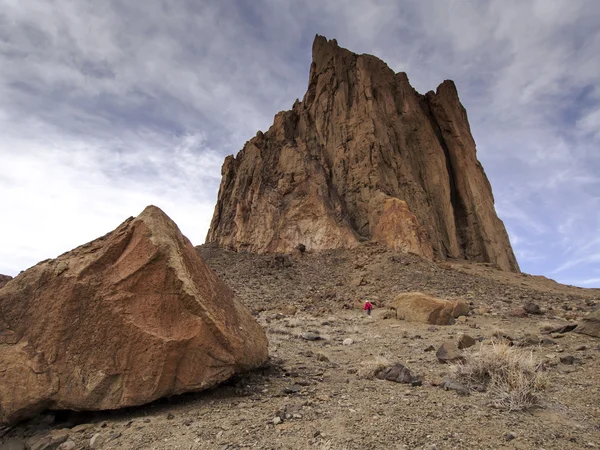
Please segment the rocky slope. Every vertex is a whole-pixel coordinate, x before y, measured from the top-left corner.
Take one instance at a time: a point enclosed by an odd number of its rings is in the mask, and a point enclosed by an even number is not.
[[[412,88],[405,73],[395,73],[382,61],[372,55],[358,55],[338,46],[336,41],[317,36],[314,42],[308,89],[302,102],[296,101],[291,110],[278,113],[266,134],[259,131],[236,156],[227,156],[222,169],[222,181],[207,241],[230,249],[257,252],[288,252],[300,244],[310,249],[351,248],[366,240],[378,241],[392,249],[415,253],[430,259],[461,259],[491,263],[506,271],[519,271],[505,228],[496,215],[491,187],[478,160],[465,109],[461,105],[454,82],[444,81],[436,91],[421,95]]]
[[[0,429],[0,445],[65,441],[69,448],[138,449],[319,449],[323,450],[372,449],[595,449],[600,441],[600,406],[597,401],[600,382],[600,340],[574,332],[546,334],[541,331],[576,323],[600,304],[600,290],[564,286],[544,278],[495,270],[484,264],[436,263],[367,243],[354,248],[281,256],[231,252],[212,245],[198,248],[204,260],[250,309],[268,333],[270,365],[202,393],[175,397],[137,408],[89,414],[47,414],[5,432]],[[526,411],[505,411],[490,406],[487,392],[464,395],[439,387],[450,368],[439,361],[435,350],[446,341],[458,342],[465,333],[487,346],[499,335],[511,337],[516,345],[544,362],[548,381],[540,406]],[[421,291],[431,295],[471,303],[471,314],[446,327],[391,319],[385,306],[400,292]],[[381,361],[400,362],[423,379],[420,387],[367,377],[364,370]],[[512,311],[534,302],[540,309],[517,318]],[[366,297],[376,304],[372,316],[368,319],[360,307]]]
[[[246,307],[235,298],[232,292],[206,265],[188,239],[183,236],[173,221],[157,208],[150,205],[136,218],[130,218],[111,233],[53,259],[42,262],[22,273],[0,289],[0,425],[31,417],[44,409],[99,410],[120,408],[147,403],[165,396],[206,389],[224,381],[236,373],[260,366],[268,359],[266,335]]]

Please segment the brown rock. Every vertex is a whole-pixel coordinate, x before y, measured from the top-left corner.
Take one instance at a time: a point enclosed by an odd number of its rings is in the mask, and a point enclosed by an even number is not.
[[[464,357],[460,353],[456,345],[453,341],[446,341],[437,349],[436,356],[439,362],[446,363],[451,363],[455,362],[464,361]]]
[[[592,312],[582,319],[574,330],[576,333],[585,334],[594,337],[600,337],[600,309]]]
[[[396,317],[399,319],[435,325],[452,325],[455,321],[453,315],[465,310],[461,302],[439,299],[417,292],[407,293],[399,294],[389,306],[396,311]]]
[[[471,347],[475,345],[477,341],[472,337],[468,335],[464,334],[461,334],[458,340],[458,349],[463,349]]]
[[[13,278],[13,277],[6,275],[4,275],[0,274],[0,288],[1,288]]]
[[[40,263],[19,275],[0,291],[0,422],[10,422],[31,416],[44,409],[104,410],[143,404],[164,396],[206,389],[225,380],[235,373],[261,365],[268,358],[266,335],[249,312],[205,264],[189,241],[160,209],[150,206],[136,218],[130,218],[111,233],[51,260]]]
[[[358,55],[339,47],[336,41],[317,36],[314,42],[308,89],[302,102],[296,101],[291,110],[278,113],[271,128],[248,141],[236,157],[228,156],[223,165],[221,186],[207,241],[233,250],[288,253],[301,244],[308,250],[355,247],[364,240],[377,241],[391,248],[416,253],[426,258],[457,258],[490,263],[504,270],[519,270],[503,224],[496,215],[491,187],[478,160],[465,109],[461,105],[454,82],[444,81],[436,91],[421,95],[414,90],[404,73],[395,73],[382,61],[372,55]]]
[[[417,385],[421,385],[422,383],[421,377],[413,375],[409,369],[400,363],[393,364],[395,365],[384,368],[377,372],[375,376],[379,379],[391,381],[399,383],[403,383]]]
[[[527,312],[524,308],[520,307],[517,307],[507,312],[508,316],[512,317],[523,318],[528,316]]]
[[[527,313],[537,315],[541,315],[542,313],[541,309],[540,308],[538,304],[531,302],[527,302],[523,307],[523,308]]]

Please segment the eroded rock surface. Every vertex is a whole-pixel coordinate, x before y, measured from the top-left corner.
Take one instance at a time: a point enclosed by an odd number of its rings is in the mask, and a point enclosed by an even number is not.
[[[268,357],[266,336],[247,308],[234,298],[232,291],[208,268],[190,242],[160,209],[150,206],[136,218],[130,218],[109,234],[51,260],[40,263],[21,274],[0,290],[0,422],[10,422],[28,417],[44,409],[105,410],[147,403],[164,396],[205,389],[224,381],[234,374],[263,364]]]
[[[301,244],[307,249],[351,248],[366,240],[376,240],[394,249],[415,253],[427,258],[456,258],[491,263],[504,270],[515,271],[519,269],[503,224],[496,215],[491,187],[478,160],[466,113],[452,81],[444,81],[436,91],[421,95],[412,88],[405,73],[395,73],[382,61],[372,55],[358,55],[338,46],[336,41],[317,36],[314,42],[308,90],[302,101],[295,101],[292,110],[278,113],[266,134],[259,131],[236,156],[227,157],[223,166],[219,195],[207,241],[229,249],[256,252],[289,252]]]

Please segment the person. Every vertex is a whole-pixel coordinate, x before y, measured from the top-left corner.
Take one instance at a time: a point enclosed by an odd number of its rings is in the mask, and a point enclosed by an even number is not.
[[[364,305],[364,310],[367,311],[367,315],[371,316],[371,311],[373,307],[373,305],[367,300]]]

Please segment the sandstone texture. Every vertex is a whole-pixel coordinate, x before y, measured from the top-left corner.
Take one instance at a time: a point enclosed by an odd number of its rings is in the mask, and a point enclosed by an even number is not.
[[[103,410],[143,404],[165,396],[209,388],[227,379],[234,374],[263,364],[268,359],[266,335],[247,308],[234,298],[232,291],[208,268],[190,242],[160,209],[150,205],[136,218],[130,218],[109,234],[62,255],[56,259],[42,262],[19,275],[0,290],[0,423],[9,423],[31,416],[44,409]]]
[[[405,73],[394,73],[382,60],[370,55],[358,55],[338,46],[336,41],[317,36],[314,42],[308,89],[302,101],[295,101],[292,110],[278,113],[267,133],[258,132],[236,156],[228,156],[223,164],[221,186],[207,241],[231,250],[261,253],[293,251],[300,244],[309,250],[356,247],[362,240],[378,241],[395,250],[415,253],[429,259],[460,259],[490,263],[506,271],[519,271],[504,225],[496,215],[491,187],[479,161],[465,110],[461,104],[453,81],[445,81],[434,91],[421,95],[411,86]]]
[[[435,325],[452,325],[457,317],[467,314],[469,310],[467,305],[463,302],[440,299],[417,292],[399,294],[390,304],[389,307],[396,311],[396,317],[399,319]]]

